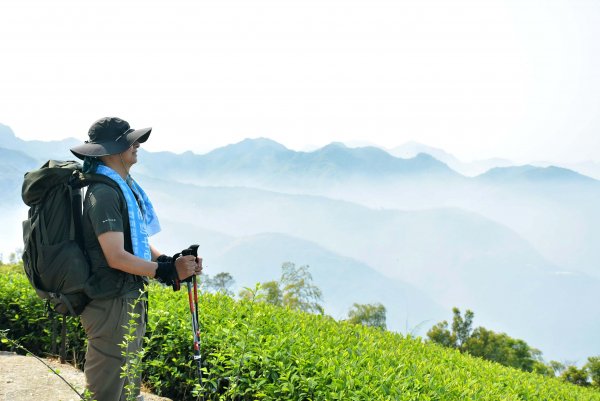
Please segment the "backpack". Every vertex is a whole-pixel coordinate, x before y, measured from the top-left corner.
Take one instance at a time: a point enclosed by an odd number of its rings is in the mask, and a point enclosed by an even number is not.
[[[24,242],[23,261],[24,269],[29,281],[39,297],[47,301],[53,310],[63,315],[78,316],[90,300],[84,292],[84,286],[90,274],[90,265],[84,248],[82,230],[82,188],[94,182],[101,182],[116,188],[118,184],[104,175],[83,173],[81,164],[75,161],[63,161],[49,160],[41,168],[27,172],[24,177],[22,189],[22,199],[29,208],[27,220],[23,221],[23,238]]]

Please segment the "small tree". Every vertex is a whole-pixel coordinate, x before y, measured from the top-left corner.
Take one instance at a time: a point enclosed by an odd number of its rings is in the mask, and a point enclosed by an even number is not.
[[[279,284],[276,280],[272,280],[261,284],[259,294],[259,299],[267,303],[278,306],[283,306],[283,294]]]
[[[230,273],[225,272],[221,272],[213,277],[205,277],[204,281],[207,289],[216,292],[220,292],[226,294],[224,295],[233,296],[233,292],[231,288],[235,282],[233,278]]]
[[[279,306],[284,306],[293,309],[311,313],[324,314],[323,308],[319,303],[323,297],[320,289],[312,283],[312,277],[308,270],[309,266],[304,266],[296,267],[295,263],[287,262],[282,265],[282,271],[280,281],[269,281],[260,284],[256,296],[257,300]],[[251,294],[246,290],[242,290],[239,295],[242,298],[249,299]]]
[[[556,376],[560,376],[562,373],[566,368],[566,366],[562,363],[557,361],[551,360],[548,365],[553,371],[555,375]]]
[[[560,377],[563,380],[570,383],[581,386],[589,386],[588,378],[588,374],[585,368],[580,369],[575,366],[568,366],[562,373]]]
[[[463,318],[458,308],[453,308],[453,320],[450,332],[448,321],[444,321],[433,326],[427,333],[429,340],[447,347],[456,348],[463,352],[508,366],[514,367],[526,371],[535,371],[545,375],[552,375],[550,368],[543,363],[540,351],[530,347],[525,341],[512,338],[504,333],[499,333],[480,327],[473,330],[472,325],[474,313],[468,309]]]
[[[374,304],[362,304],[354,303],[352,308],[348,314],[348,322],[355,324],[360,324],[372,327],[378,327],[384,330],[386,329],[386,307],[380,303]]]
[[[468,309],[465,313],[465,317],[463,318],[459,309],[455,307],[453,309],[453,313],[452,332],[448,328],[448,322],[444,321],[433,326],[427,335],[431,341],[438,343],[447,347],[457,348],[463,350],[464,345],[470,337],[472,330],[472,322],[474,317],[474,313]]]
[[[479,326],[468,339],[463,346],[464,351],[474,356],[476,356],[508,366],[514,367],[529,372],[533,371],[540,358],[540,352],[528,346],[526,342],[522,340],[512,338],[504,333],[497,333]]]
[[[449,348],[457,348],[457,342],[456,335],[451,332],[448,328],[448,321],[443,321],[433,326],[427,333],[429,340]]]
[[[592,384],[596,387],[600,387],[600,356],[588,357],[588,362],[585,366],[586,370],[587,369],[592,380]]]
[[[470,310],[466,310],[464,320],[459,309],[455,307],[453,309],[453,316],[452,331],[455,335],[457,343],[458,348],[462,349],[467,341],[471,335],[472,329],[472,322],[474,317],[474,313]]]
[[[312,283],[312,276],[308,270],[308,265],[298,267],[293,263],[287,262],[282,265],[282,273],[280,283],[282,287],[283,300],[283,305],[295,309],[307,312],[321,314],[325,313],[322,307],[319,303],[322,299],[322,293],[320,289]]]
[[[271,281],[257,284],[256,289],[253,291],[247,288],[242,289],[239,293],[239,297],[246,300],[262,302],[278,306],[283,306],[283,295],[278,281],[274,280]]]

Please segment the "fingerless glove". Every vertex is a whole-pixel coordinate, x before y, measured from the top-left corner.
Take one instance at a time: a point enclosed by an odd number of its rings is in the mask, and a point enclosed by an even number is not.
[[[174,265],[174,259],[166,255],[160,255],[157,259],[158,267],[155,274],[155,278],[160,282],[167,285],[172,285],[177,281],[177,272]]]

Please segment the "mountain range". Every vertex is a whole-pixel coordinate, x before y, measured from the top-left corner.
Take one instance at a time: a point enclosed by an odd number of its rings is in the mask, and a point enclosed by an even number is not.
[[[382,302],[388,310],[388,328],[398,331],[413,331],[421,335],[438,320],[450,319],[452,306],[474,310],[477,324],[526,340],[531,346],[541,349],[547,358],[577,360],[599,353],[600,315],[592,306],[600,289],[597,244],[600,239],[600,215],[594,206],[600,194],[600,182],[567,169],[557,167],[515,166],[496,167],[473,177],[461,174],[431,154],[421,153],[403,159],[376,147],[351,148],[337,142],[310,152],[294,152],[270,139],[249,139],[203,154],[141,151],[133,172],[152,197],[165,229],[154,239],[159,249],[174,251],[199,241],[208,274],[230,272],[239,288],[278,278],[282,262],[308,265],[317,285],[323,290],[326,313],[343,319],[353,302]],[[7,228],[0,236],[5,254],[15,249],[21,240],[20,222],[27,213],[19,194],[24,172],[42,164],[48,158],[73,159],[67,149],[78,141],[66,140],[58,142],[22,141],[0,124],[0,160],[1,220]]]

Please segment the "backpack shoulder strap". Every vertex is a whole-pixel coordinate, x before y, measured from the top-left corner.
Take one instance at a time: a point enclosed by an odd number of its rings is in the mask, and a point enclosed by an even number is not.
[[[89,185],[93,183],[102,183],[110,186],[116,189],[120,189],[119,185],[115,181],[104,175],[95,173],[84,173],[80,172],[78,175],[78,182],[77,186],[81,188]]]

